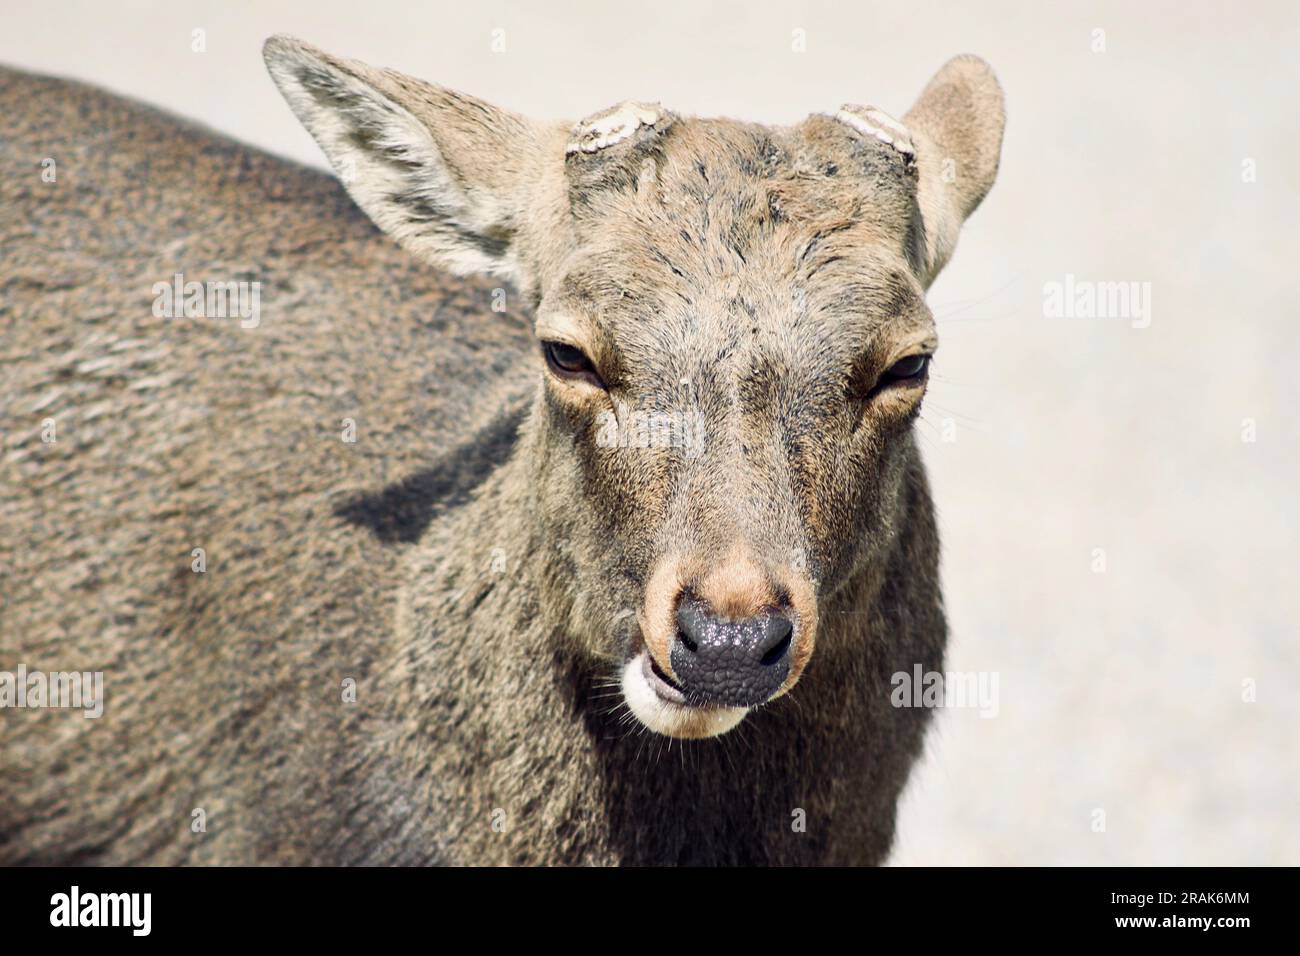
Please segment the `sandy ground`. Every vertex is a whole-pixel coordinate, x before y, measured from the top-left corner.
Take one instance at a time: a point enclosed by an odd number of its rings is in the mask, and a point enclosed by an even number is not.
[[[337,52],[404,70],[540,117],[578,117],[624,98],[658,99],[678,110],[783,123],[854,101],[900,113],[950,54],[975,51],[996,66],[1007,92],[1009,120],[999,183],[966,228],[954,262],[931,290],[943,343],[922,429],[944,530],[953,669],[998,676],[997,716],[956,709],[943,712],[903,805],[895,863],[1300,864],[1300,587],[1296,587],[1300,443],[1294,363],[1300,359],[1300,279],[1295,265],[1300,201],[1300,14],[1293,3],[989,4],[829,2],[483,3],[5,3],[0,10],[0,62],[84,78],[158,104],[283,154],[320,164],[319,154],[265,77],[258,50],[265,35],[289,31]],[[1051,318],[1045,285],[1073,281],[1148,283],[1150,313],[1117,318]],[[205,51],[193,51],[194,29],[204,30]]]

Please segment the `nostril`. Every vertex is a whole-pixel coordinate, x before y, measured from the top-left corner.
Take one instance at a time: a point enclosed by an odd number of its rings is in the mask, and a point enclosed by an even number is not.
[[[765,666],[770,666],[780,661],[785,655],[789,649],[792,637],[792,629],[790,629],[777,645],[762,656],[761,663]]]
[[[711,619],[700,601],[688,591],[683,594],[679,603],[676,616],[677,630],[677,641],[688,653],[695,654],[699,651],[700,636],[706,633]]]
[[[773,616],[768,622],[766,638],[763,643],[767,648],[760,658],[760,663],[764,666],[771,666],[781,661],[787,653],[791,645],[793,633],[793,622],[783,616]]]

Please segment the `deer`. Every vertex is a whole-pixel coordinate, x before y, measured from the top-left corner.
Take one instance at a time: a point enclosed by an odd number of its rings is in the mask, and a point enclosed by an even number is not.
[[[877,865],[889,858],[900,795],[922,748],[930,711],[891,705],[891,675],[941,669],[946,640],[935,513],[915,432],[938,340],[926,293],[997,174],[1005,112],[1000,85],[986,62],[966,54],[943,65],[902,118],[852,104],[785,127],[680,115],[656,103],[625,101],[576,122],[535,121],[467,95],[275,36],[263,48],[271,79],[328,159],[334,175],[273,156],[137,102],[73,81],[0,70],[3,151],[0,295],[0,672],[0,863],[374,865]],[[103,674],[102,715],[15,703],[17,670]],[[257,321],[211,307],[213,284],[256,284]]]

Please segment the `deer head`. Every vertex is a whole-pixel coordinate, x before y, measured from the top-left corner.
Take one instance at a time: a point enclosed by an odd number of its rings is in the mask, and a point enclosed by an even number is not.
[[[680,737],[712,736],[734,727],[749,709],[787,692],[800,678],[819,640],[836,639],[820,615],[831,596],[883,567],[906,516],[908,485],[921,474],[912,435],[938,339],[923,293],[952,253],[960,226],[993,185],[1004,127],[1002,93],[989,67],[976,57],[958,57],[943,67],[900,121],[875,108],[847,105],[785,128],[680,116],[656,104],[624,102],[575,124],[535,122],[459,93],[323,53],[293,39],[272,38],[264,51],[272,77],[364,211],[413,255],[445,269],[505,276],[531,304],[539,348],[537,404],[530,422],[539,518],[571,556],[573,597],[564,625],[598,659],[617,659],[627,705],[648,728]],[[612,625],[621,607],[634,627]]]

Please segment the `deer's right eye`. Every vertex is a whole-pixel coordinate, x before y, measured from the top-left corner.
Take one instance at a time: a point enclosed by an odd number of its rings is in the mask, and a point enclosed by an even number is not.
[[[542,343],[544,355],[548,366],[553,373],[562,379],[581,379],[586,380],[603,388],[603,384],[591,360],[577,347],[559,341],[548,341]]]

